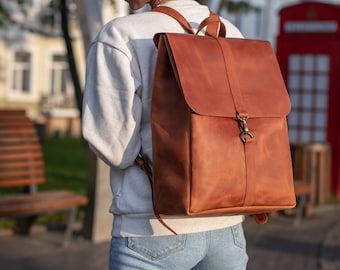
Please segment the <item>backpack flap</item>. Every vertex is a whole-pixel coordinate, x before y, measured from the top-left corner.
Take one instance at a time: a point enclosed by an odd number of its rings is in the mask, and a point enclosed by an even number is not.
[[[177,76],[187,103],[194,112],[201,115],[227,117],[235,117],[240,108],[237,108],[237,103],[242,102],[249,118],[286,116],[290,110],[290,103],[287,91],[273,50],[269,42],[265,41],[230,38],[210,38],[194,35],[172,34],[163,34],[164,41],[171,58],[173,69]],[[233,91],[237,91],[239,95],[233,94]],[[237,98],[242,100],[238,102]]]

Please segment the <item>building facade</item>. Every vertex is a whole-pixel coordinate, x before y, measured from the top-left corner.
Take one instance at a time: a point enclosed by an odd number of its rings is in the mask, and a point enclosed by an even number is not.
[[[66,48],[61,27],[61,14],[48,0],[30,0],[24,7],[24,13],[20,6],[12,4],[8,9],[14,22],[1,27],[0,56],[0,108],[19,109],[25,109],[28,115],[34,120],[46,124],[48,134],[60,133],[79,136],[79,114],[76,103],[73,85],[68,62]],[[84,81],[85,56],[84,47],[75,14],[72,14],[72,2],[68,5],[71,12],[69,18],[69,26],[72,40],[72,44],[80,81]]]

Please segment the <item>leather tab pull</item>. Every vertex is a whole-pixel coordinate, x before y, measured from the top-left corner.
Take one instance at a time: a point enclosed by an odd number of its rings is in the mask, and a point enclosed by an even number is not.
[[[268,215],[265,213],[260,213],[262,214],[257,214],[253,215],[254,219],[258,225],[259,224],[262,225],[267,223],[269,218],[268,219]]]

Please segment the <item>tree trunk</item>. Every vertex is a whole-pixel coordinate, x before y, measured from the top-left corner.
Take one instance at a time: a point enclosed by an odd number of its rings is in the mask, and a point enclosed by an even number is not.
[[[73,83],[77,106],[79,112],[80,118],[82,115],[82,100],[83,96],[82,91],[79,80],[79,75],[78,77],[76,62],[75,62],[73,50],[72,45],[72,41],[69,33],[68,18],[68,12],[66,2],[66,0],[60,0],[60,5],[61,15],[62,17],[61,22],[63,34],[64,39],[67,50],[67,54],[69,65],[70,70]]]

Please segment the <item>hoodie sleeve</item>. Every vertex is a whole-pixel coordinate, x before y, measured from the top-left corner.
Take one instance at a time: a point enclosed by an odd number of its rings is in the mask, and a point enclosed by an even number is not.
[[[115,47],[101,42],[97,41],[92,44],[87,58],[86,81],[83,104],[83,117],[82,130],[84,138],[87,140],[92,151],[101,159],[110,166],[118,167],[123,169],[132,165],[141,147],[140,131],[140,126],[142,110],[142,106],[140,98],[136,93],[141,86],[140,82],[133,74],[132,62],[128,50],[124,51]]]

